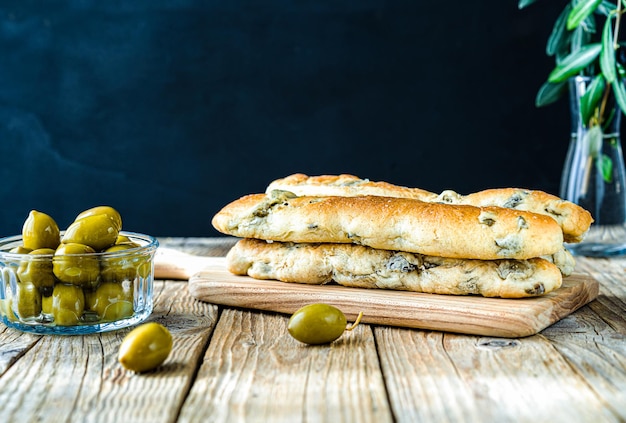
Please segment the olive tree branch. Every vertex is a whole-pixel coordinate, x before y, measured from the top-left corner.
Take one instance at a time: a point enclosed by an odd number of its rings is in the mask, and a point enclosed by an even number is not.
[[[616,52],[619,48],[619,34],[621,22],[621,17],[624,12],[622,9],[622,0],[618,0],[616,5],[615,16],[616,14],[613,30],[613,48]],[[606,89],[604,91],[603,96],[598,113],[597,117],[596,117],[598,125],[602,125],[604,119],[604,115],[608,101],[609,95],[612,89],[611,85],[607,85]],[[610,19],[609,15],[606,19]]]
[[[617,3],[616,15],[616,19],[614,29],[614,35],[613,39],[614,43],[614,48],[616,51],[619,47],[619,39],[618,41],[620,25],[621,21],[621,17],[623,13],[622,8],[622,1],[618,0]]]

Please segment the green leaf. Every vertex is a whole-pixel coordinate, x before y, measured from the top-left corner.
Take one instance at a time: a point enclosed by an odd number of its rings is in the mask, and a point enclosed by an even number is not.
[[[555,83],[545,82],[540,88],[537,94],[535,102],[536,107],[542,107],[548,105],[557,101],[561,97],[563,93],[567,91],[567,82]]]
[[[603,136],[603,132],[601,128],[597,125],[590,128],[584,135],[583,143],[584,141],[587,146],[588,150],[588,154],[593,157],[598,157],[598,153],[600,152],[602,146]]]
[[[604,93],[606,86],[605,80],[602,74],[598,74],[589,85],[580,100],[580,111],[581,117],[585,126],[588,126],[590,120],[593,116],[596,108]]]
[[[615,96],[616,101],[622,112],[622,113],[626,114],[626,89],[621,79],[616,79],[612,84],[613,92]]]
[[[588,17],[595,11],[600,4],[601,4],[602,0],[582,0],[577,3],[572,9],[568,17],[567,24],[567,29],[572,30],[577,27]]]
[[[585,32],[595,34],[596,32],[596,20],[594,14],[590,15],[582,21],[580,25],[575,28],[582,28]]]
[[[569,52],[565,51],[564,54],[562,52],[558,52],[556,57],[557,61],[556,63],[560,64],[567,55],[580,50],[583,46],[588,44],[591,38],[591,34],[585,31],[582,27],[579,27],[569,33],[570,35],[570,43]]]
[[[567,18],[571,10],[571,6],[568,2],[563,10],[556,20],[551,33],[548,40],[546,48],[546,55],[551,56],[557,53],[568,42],[569,34],[566,29]]]
[[[604,182],[609,183],[613,182],[612,181],[612,177],[613,165],[612,159],[608,156],[604,154],[601,155],[600,164],[601,170]]]
[[[519,0],[518,4],[518,8],[521,9],[522,9],[536,2],[538,0]]]
[[[548,81],[554,83],[563,81],[577,73],[595,60],[600,53],[602,46],[600,43],[594,43],[583,47],[579,50],[565,57],[561,63],[555,67],[548,77]]]
[[[606,0],[603,0],[596,10],[596,12],[603,16],[608,16],[616,10],[616,5],[613,3]]]
[[[602,48],[600,56],[600,67],[605,78],[608,83],[613,83],[616,78],[616,65],[615,50],[613,38],[611,19],[609,16],[605,23],[602,35]]]

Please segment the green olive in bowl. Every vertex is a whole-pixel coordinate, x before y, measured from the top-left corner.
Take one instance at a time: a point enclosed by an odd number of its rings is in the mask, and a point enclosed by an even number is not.
[[[43,313],[47,315],[51,315],[52,313],[52,306],[53,302],[52,301],[53,297],[51,292],[49,295],[43,295],[42,293],[42,313]]]
[[[116,239],[115,245],[116,244],[123,244],[132,242],[130,238],[128,236],[120,234]]]
[[[44,248],[56,249],[60,242],[60,231],[58,225],[52,217],[44,213],[32,209],[23,225],[22,231],[23,247],[33,250]]]
[[[134,312],[133,303],[133,284],[128,281],[122,283],[110,282],[101,283],[95,291],[89,294],[89,308],[96,313],[101,321],[115,321],[132,316]]]
[[[104,251],[106,254],[101,257],[101,276],[103,281],[112,282],[132,281],[136,277],[138,265],[141,264],[139,260],[141,256],[137,254],[125,254],[123,255],[117,254],[137,247],[130,243],[115,244]]]
[[[79,287],[75,285],[70,285],[57,283],[54,288],[51,301],[51,312],[55,324],[61,326],[68,326],[78,324],[83,314],[85,305],[85,300],[83,290]]]
[[[126,235],[120,234],[117,238],[115,244],[116,245],[129,245],[133,247],[133,248],[138,247],[141,245],[135,242],[130,238]]]
[[[14,322],[19,320],[15,314],[13,310],[13,298],[9,298],[5,299],[0,299],[0,316],[4,316],[9,322]]]
[[[9,250],[10,253],[15,254],[28,254],[33,251],[32,249],[24,247],[25,246],[18,246]]]
[[[104,214],[96,214],[87,216],[74,221],[67,229],[64,234],[62,240],[63,244],[74,243],[86,245],[92,248],[96,251],[101,251],[113,245],[116,241],[119,234],[119,228],[113,220]]]
[[[110,219],[116,226],[119,232],[122,227],[122,221],[120,213],[114,208],[110,206],[97,206],[81,212],[76,218],[75,221],[80,220],[87,217],[97,215],[103,215]]]
[[[51,257],[55,254],[55,250],[48,248],[41,248],[32,251],[25,256],[21,261],[17,271],[18,279],[23,283],[31,283],[39,288],[50,287],[54,285],[55,279],[53,273],[53,267]]]
[[[52,260],[53,264],[53,274],[62,282],[87,288],[96,286],[99,282],[100,264],[94,249],[86,245],[75,243],[61,244],[57,249]]]
[[[20,319],[25,319],[37,317],[40,315],[42,308],[42,299],[41,294],[36,286],[30,282],[20,283],[17,284],[17,289],[16,296],[13,303],[14,310]]]

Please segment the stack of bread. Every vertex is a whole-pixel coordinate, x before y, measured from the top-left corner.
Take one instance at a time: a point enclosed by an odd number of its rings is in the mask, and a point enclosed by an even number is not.
[[[227,205],[213,217],[212,224],[219,232],[241,238],[228,254],[227,264],[229,272],[254,278],[313,284],[335,283],[350,287],[395,289],[427,293],[512,298],[539,296],[559,288],[563,278],[573,271],[574,259],[564,246],[564,242],[581,242],[593,221],[589,212],[574,204],[544,192],[512,188],[486,190],[464,196],[450,190],[437,194],[425,190],[398,186],[384,182],[374,182],[351,175],[312,176],[296,174],[272,182],[264,193],[247,195]]]

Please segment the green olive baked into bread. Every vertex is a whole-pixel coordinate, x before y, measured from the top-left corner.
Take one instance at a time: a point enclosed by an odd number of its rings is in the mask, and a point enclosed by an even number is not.
[[[449,191],[436,194],[422,189],[403,187],[383,182],[373,182],[350,175],[311,176],[296,174],[271,182],[264,194],[249,194],[228,204],[213,217],[212,225],[222,233],[242,238],[227,255],[228,268],[233,273],[255,278],[314,284],[334,282],[345,286],[402,290],[443,294],[515,298],[541,295],[560,288],[563,277],[572,273],[575,263],[573,257],[564,247],[564,242],[580,242],[593,221],[587,210],[544,192],[511,188],[487,190],[465,196]]]

